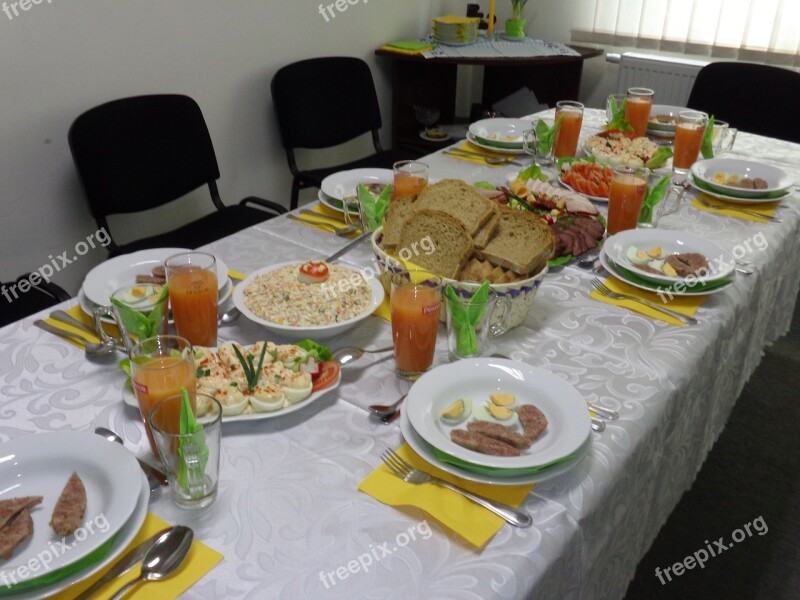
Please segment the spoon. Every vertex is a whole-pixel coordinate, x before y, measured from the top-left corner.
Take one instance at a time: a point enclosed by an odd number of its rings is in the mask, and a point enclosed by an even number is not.
[[[140,575],[118,590],[111,600],[118,600],[132,587],[141,581],[157,581],[167,577],[182,564],[191,546],[193,539],[193,532],[190,528],[183,526],[175,526],[157,539],[144,555]]]
[[[403,394],[400,398],[393,403],[389,405],[371,405],[367,408],[374,414],[383,417],[387,417],[397,412],[397,408],[405,399],[407,394]]]
[[[148,480],[150,491],[153,492],[159,488],[161,484],[167,485],[167,480],[165,475],[150,465],[144,462],[136,457]],[[124,446],[124,441],[120,436],[111,430],[103,427],[97,427],[94,432],[110,441]]]
[[[524,166],[511,158],[505,158],[488,156],[477,153],[469,152],[461,150],[451,150],[443,153],[446,155],[459,156],[464,157],[464,156],[481,158],[486,163],[490,165],[512,164],[519,166]]]
[[[352,346],[340,348],[332,352],[333,359],[343,366],[350,362],[359,358],[365,353],[378,353],[387,352],[393,350],[393,347],[389,347],[377,349],[365,349]]]
[[[227,326],[232,324],[239,320],[241,313],[238,308],[234,307],[222,315],[218,318],[218,326]]]
[[[117,351],[116,344],[96,343],[90,342],[80,335],[53,326],[41,320],[35,320],[34,325],[45,331],[62,337],[76,340],[84,344],[86,358],[90,360],[107,360],[112,357]]]

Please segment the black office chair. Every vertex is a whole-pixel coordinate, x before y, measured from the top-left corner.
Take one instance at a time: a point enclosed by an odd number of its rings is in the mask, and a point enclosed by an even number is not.
[[[800,73],[773,66],[740,62],[713,62],[702,68],[696,78],[687,104],[691,108],[713,114],[716,118],[729,122],[731,126],[747,132],[800,143]]]
[[[0,326],[4,326],[69,299],[69,294],[55,283],[45,281],[37,274],[33,281],[34,286],[31,282],[31,273],[20,276],[15,282],[0,283]]]
[[[186,96],[169,94],[132,97],[109,102],[89,110],[78,117],[69,129],[69,143],[75,164],[93,215],[99,227],[104,228],[113,239],[107,248],[112,256],[146,248],[167,247],[196,248],[288,211],[285,207],[264,199],[249,197],[234,206],[227,206],[221,201],[216,183],[220,175],[213,144],[200,108],[194,100]],[[139,212],[169,203],[204,185],[208,186],[215,211],[174,230],[121,245],[114,241],[106,219],[108,215]],[[246,204],[258,205],[266,210],[251,207]]]
[[[305,60],[285,66],[277,71],[271,82],[272,99],[279,126],[281,138],[293,179],[291,202],[291,209],[297,208],[300,189],[314,187],[319,188],[324,178],[339,171],[360,168],[391,168],[396,161],[419,157],[416,153],[383,149],[378,134],[382,124],[377,94],[369,67],[362,59],[347,57],[325,57]],[[367,132],[371,132],[375,153],[361,159],[344,164],[324,168],[301,170],[297,164],[294,152],[296,148],[313,149],[329,148],[350,141]]]

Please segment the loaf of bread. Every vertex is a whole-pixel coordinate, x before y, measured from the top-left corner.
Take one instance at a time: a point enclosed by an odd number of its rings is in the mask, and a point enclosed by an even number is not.
[[[444,179],[434,184],[428,185],[418,197],[415,203],[415,209],[429,209],[443,211],[451,215],[461,221],[470,236],[475,237],[495,213],[495,207],[493,202],[462,180],[452,179]]]
[[[421,267],[446,278],[455,279],[463,266],[471,256],[474,250],[472,238],[460,220],[443,211],[427,209],[413,211],[413,218],[408,218],[403,225],[400,234],[396,254],[411,261]],[[419,249],[433,247],[432,251],[424,252]],[[431,241],[422,242],[426,238]]]
[[[549,226],[538,216],[529,212],[500,207],[499,221],[493,236],[485,247],[476,252],[478,258],[486,260],[495,265],[509,269],[520,275],[526,275],[540,271],[551,257],[555,246],[554,234]]]

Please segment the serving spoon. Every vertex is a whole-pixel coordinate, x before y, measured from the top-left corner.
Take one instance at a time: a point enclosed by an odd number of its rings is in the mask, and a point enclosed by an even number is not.
[[[342,366],[343,366],[361,357],[366,353],[378,353],[387,352],[393,350],[393,347],[388,347],[376,349],[368,349],[352,346],[347,346],[334,350],[332,353],[333,360],[337,361]]]

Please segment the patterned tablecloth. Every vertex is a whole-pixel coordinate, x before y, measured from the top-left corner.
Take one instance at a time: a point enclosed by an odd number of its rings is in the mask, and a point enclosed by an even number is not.
[[[151,504],[151,510],[169,522],[191,525],[199,538],[225,555],[224,561],[183,596],[187,598],[284,598],[440,599],[621,598],[638,563],[684,491],[690,487],[706,455],[718,437],[742,387],[760,361],[764,347],[787,331],[800,281],[800,212],[796,193],[777,209],[783,223],[762,224],[696,211],[686,202],[663,226],[699,234],[732,251],[751,241],[745,257],[755,265],[754,275],[738,277],[730,289],[710,297],[697,313],[699,325],[679,328],[588,298],[592,274],[573,265],[547,276],[523,325],[492,341],[490,352],[501,352],[557,373],[587,398],[617,410],[622,417],[594,436],[588,456],[572,471],[537,485],[522,506],[534,517],[534,526],[523,530],[506,526],[479,552],[436,524],[419,511],[392,509],[355,490],[359,482],[378,464],[381,451],[401,444],[399,427],[382,425],[367,417],[366,404],[398,397],[409,385],[394,378],[392,358],[369,355],[344,371],[341,387],[311,406],[276,420],[226,424],[219,496],[212,508],[197,513],[178,510],[167,493]],[[88,363],[77,348],[35,328],[31,317],[0,330],[0,436],[4,440],[38,432],[111,427],[143,455],[148,447],[137,413],[120,400],[125,376],[115,368]],[[343,239],[280,217],[209,246],[232,268],[246,273],[269,263],[322,256],[343,245]],[[779,164],[800,180],[800,146],[740,133],[735,151]],[[503,182],[508,170],[454,160],[438,153],[428,157],[432,176]],[[390,325],[373,316],[364,325],[336,340],[336,345],[389,346]],[[341,578],[324,576],[380,546],[389,550],[367,568]],[[222,338],[254,342],[260,330],[244,320],[220,332]],[[368,243],[347,254],[345,261],[362,266],[372,261]],[[601,126],[601,111],[586,111],[584,136]],[[436,362],[446,362],[444,340],[439,341]],[[409,542],[404,533],[415,526],[421,534]],[[698,539],[724,534],[701,530]]]

